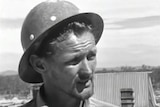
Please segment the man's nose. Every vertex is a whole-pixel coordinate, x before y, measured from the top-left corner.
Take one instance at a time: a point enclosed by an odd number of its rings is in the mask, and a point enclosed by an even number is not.
[[[80,67],[78,74],[79,72],[79,78],[82,80],[87,80],[91,78],[92,74],[92,69],[90,67],[87,59],[85,59],[81,62]]]

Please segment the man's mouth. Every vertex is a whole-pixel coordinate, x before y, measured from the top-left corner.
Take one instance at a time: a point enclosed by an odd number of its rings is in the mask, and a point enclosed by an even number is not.
[[[87,88],[91,85],[91,81],[93,80],[90,79],[88,80],[83,81],[85,80],[83,80],[77,81],[76,87],[78,91],[79,92],[83,91],[83,89]]]
[[[78,84],[86,86],[87,84],[90,80],[87,80],[83,81],[85,80],[81,80],[76,83]]]

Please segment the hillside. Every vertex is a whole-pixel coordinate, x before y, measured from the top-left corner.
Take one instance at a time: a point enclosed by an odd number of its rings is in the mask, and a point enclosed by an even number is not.
[[[27,96],[30,92],[30,85],[26,83],[25,83],[20,79],[18,75],[5,75],[0,76],[0,95],[3,96],[3,95],[7,98],[14,97],[11,95],[17,95],[26,97],[24,96]]]
[[[5,76],[14,75],[18,75],[18,72],[13,70],[9,70],[1,72],[0,71],[0,76]]]

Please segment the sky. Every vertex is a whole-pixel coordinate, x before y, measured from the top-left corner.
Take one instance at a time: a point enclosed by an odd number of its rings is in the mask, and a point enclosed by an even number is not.
[[[97,59],[97,67],[102,68],[124,66],[139,66],[143,64],[154,66],[160,66],[160,0],[68,0],[77,6],[80,10],[80,12],[93,12],[97,13],[103,17],[104,23],[104,30],[101,38],[97,46],[98,50]],[[0,0],[0,14],[1,12],[0,19],[0,71],[13,70],[17,71],[19,61],[23,53],[23,50],[21,46],[20,36],[21,28],[24,19],[27,14],[30,10],[32,8],[37,4],[45,0]],[[56,0],[49,0],[54,1]]]

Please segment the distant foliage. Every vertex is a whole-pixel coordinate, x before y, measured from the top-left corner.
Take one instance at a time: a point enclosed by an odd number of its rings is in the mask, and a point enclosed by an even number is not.
[[[12,95],[27,96],[30,92],[30,88],[29,84],[25,83],[20,79],[18,75],[11,75],[9,76],[0,76],[0,93],[1,97],[3,95],[10,95],[14,96]]]

